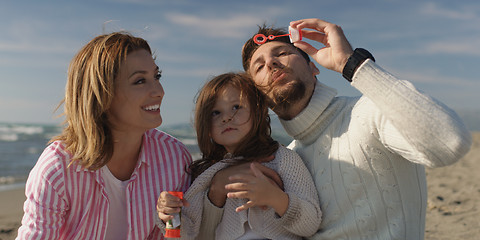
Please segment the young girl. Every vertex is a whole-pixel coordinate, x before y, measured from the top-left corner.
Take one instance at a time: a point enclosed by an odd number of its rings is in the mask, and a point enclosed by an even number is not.
[[[182,208],[182,237],[186,239],[194,238],[207,239],[298,239],[312,235],[318,230],[321,220],[321,213],[317,194],[311,176],[299,156],[294,152],[285,148],[271,138],[270,120],[265,99],[246,74],[227,73],[214,78],[203,87],[199,94],[196,105],[195,124],[199,147],[202,153],[202,159],[195,161],[190,168],[194,181],[184,196],[190,206]],[[274,154],[274,159],[263,164],[277,172],[283,180],[284,191],[269,180],[254,164],[250,164],[253,175],[240,174],[230,179],[234,182],[225,186],[230,192],[223,208],[223,216],[215,231],[204,226],[209,224],[202,221],[208,213],[203,211],[204,204],[210,204],[207,196],[211,180],[216,172],[226,167],[255,159],[264,158]],[[173,207],[176,197],[162,193],[158,209],[164,209],[168,206]],[[164,214],[158,214],[164,222],[171,218]]]

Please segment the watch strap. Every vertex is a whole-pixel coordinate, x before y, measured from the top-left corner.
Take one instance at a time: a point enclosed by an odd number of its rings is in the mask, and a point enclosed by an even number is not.
[[[348,59],[346,63],[342,72],[343,77],[349,81],[350,83],[356,70],[360,65],[362,63],[368,58],[374,61],[376,61],[375,60],[372,54],[365,49],[361,48],[356,48],[353,53]]]

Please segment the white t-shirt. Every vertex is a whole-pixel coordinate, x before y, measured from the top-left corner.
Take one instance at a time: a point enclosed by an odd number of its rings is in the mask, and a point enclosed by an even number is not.
[[[128,180],[122,181],[116,178],[111,172],[106,165],[101,168],[102,173],[105,183],[105,188],[109,204],[108,219],[107,230],[105,238],[107,240],[113,240],[126,239],[128,232],[127,204],[126,197],[126,187],[128,183]]]

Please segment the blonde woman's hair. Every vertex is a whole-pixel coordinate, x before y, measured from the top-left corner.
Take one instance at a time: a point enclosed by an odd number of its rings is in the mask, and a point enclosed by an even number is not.
[[[97,36],[82,48],[72,60],[69,66],[65,95],[59,106],[64,105],[65,127],[59,136],[54,137],[51,141],[60,140],[65,144],[66,150],[73,156],[70,164],[75,162],[87,169],[94,170],[101,168],[109,161],[113,154],[113,140],[110,125],[107,118],[107,111],[110,107],[114,94],[114,83],[119,72],[120,67],[129,53],[137,50],[144,49],[151,53],[150,47],[144,39],[135,37],[125,32],[114,32],[114,33]]]

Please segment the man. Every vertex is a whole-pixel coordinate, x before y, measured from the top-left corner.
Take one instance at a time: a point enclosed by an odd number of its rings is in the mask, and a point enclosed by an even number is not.
[[[302,41],[291,44],[287,38],[278,37],[259,45],[249,38],[242,51],[243,65],[254,81],[270,100],[270,107],[279,117],[287,133],[295,139],[289,146],[300,155],[313,176],[319,196],[324,217],[320,229],[311,239],[424,239],[427,198],[426,179],[424,167],[440,167],[454,163],[469,151],[471,143],[471,136],[455,113],[444,105],[416,90],[410,82],[400,80],[378,66],[369,52],[362,49],[353,50],[339,26],[317,19],[305,19],[293,22],[289,25],[296,29],[315,29],[315,31],[302,31],[304,37],[323,43],[325,48],[317,49]],[[337,91],[321,83],[315,77],[319,72],[314,63],[301,51],[308,53],[321,66],[340,73],[364,95],[357,98],[335,96]],[[228,192],[228,197],[246,196],[244,185],[228,184],[228,178],[233,172],[242,170],[232,168],[218,173],[212,182],[208,198],[215,206],[221,207]],[[258,33],[277,36],[285,32],[262,27]],[[212,205],[205,210],[218,218],[221,214],[221,208],[216,208]]]

